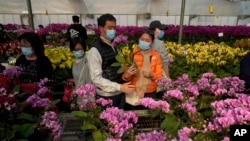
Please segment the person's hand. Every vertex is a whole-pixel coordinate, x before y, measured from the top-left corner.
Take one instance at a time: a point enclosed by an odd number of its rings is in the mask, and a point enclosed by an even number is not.
[[[135,86],[130,84],[130,82],[122,84],[121,83],[120,91],[125,93],[129,93],[127,94],[132,93],[135,91]]]
[[[124,72],[124,76],[127,80],[128,79],[132,76],[137,73],[137,69],[134,67],[132,66],[130,67],[126,70]]]
[[[143,71],[143,73],[144,77],[149,78],[153,78],[154,76],[154,74],[150,71]]]

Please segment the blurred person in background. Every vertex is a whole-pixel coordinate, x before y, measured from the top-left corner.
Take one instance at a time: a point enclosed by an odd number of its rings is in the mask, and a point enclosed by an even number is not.
[[[163,68],[163,76],[169,78],[170,78],[169,74],[168,59],[168,52],[167,52],[165,44],[163,40],[165,33],[166,28],[167,30],[167,26],[162,25],[160,21],[156,20],[154,21],[152,21],[149,26],[149,30],[152,30],[154,32],[154,36],[153,49],[159,53],[160,55]],[[163,94],[162,90],[158,89],[157,92],[157,98],[161,99],[163,95]]]
[[[239,77],[240,79],[245,81],[245,85],[246,91],[245,93],[250,94],[250,52],[246,54],[242,59],[240,63],[240,72]]]
[[[152,30],[154,32],[154,36],[153,49],[159,53],[161,58],[162,63],[165,75],[164,73],[164,75],[169,78],[169,74],[168,61],[168,52],[167,52],[165,44],[163,40],[162,40],[165,34],[165,30],[167,29],[167,26],[162,25],[161,22],[156,20],[157,21],[152,21],[149,26],[149,30]]]
[[[77,37],[81,37],[85,43],[87,40],[87,32],[85,27],[80,24],[80,17],[75,15],[73,17],[72,15],[73,24],[71,24],[67,30],[67,34],[68,38],[69,41],[74,38]]]
[[[5,41],[6,36],[5,33],[4,27],[1,23],[0,25],[0,43],[4,43]]]
[[[45,42],[46,44],[46,34],[44,30],[44,26],[43,25],[39,25],[38,28],[37,32],[40,36],[44,44]]]

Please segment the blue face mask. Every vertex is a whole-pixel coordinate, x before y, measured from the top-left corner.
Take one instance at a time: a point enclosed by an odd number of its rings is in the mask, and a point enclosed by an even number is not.
[[[106,38],[111,41],[112,40],[114,39],[116,34],[115,30],[111,29],[113,30],[107,30],[106,33]]]
[[[164,36],[165,32],[164,31],[160,31],[157,37],[158,39],[162,39]]]
[[[84,53],[84,51],[83,50],[79,50],[77,51],[73,51],[73,55],[77,58],[79,58],[83,57]]]
[[[142,50],[148,50],[150,47],[150,43],[143,41],[140,40],[139,43],[139,48]]]
[[[30,56],[34,54],[33,53],[32,48],[28,47],[21,47],[22,54],[26,56]]]

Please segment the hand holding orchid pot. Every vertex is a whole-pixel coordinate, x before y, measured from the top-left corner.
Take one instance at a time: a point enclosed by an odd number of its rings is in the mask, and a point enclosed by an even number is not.
[[[134,58],[133,51],[134,45],[133,41],[129,41],[127,36],[121,35],[120,35],[116,37],[112,43],[113,47],[117,48],[118,52],[118,56],[117,54],[116,57],[117,62],[112,64],[113,67],[120,67],[120,70],[119,68],[118,73],[120,73],[124,72],[127,68],[131,66],[135,66],[136,67],[134,62],[133,59]]]
[[[244,89],[244,82],[237,77],[230,77],[218,78],[212,73],[204,73],[196,82],[192,82],[187,75],[183,75],[177,79],[172,81],[172,80],[165,78],[158,80],[158,85],[165,89],[164,100],[156,101],[150,98],[144,98],[140,100],[141,105],[148,107],[154,117],[159,116],[165,118],[161,124],[160,128],[166,131],[166,134],[161,135],[169,140],[175,141],[198,140],[227,140],[229,135],[229,129],[230,125],[239,124],[250,124],[250,96],[241,93]]]
[[[112,140],[120,140],[127,131],[133,128],[133,125],[137,123],[138,118],[134,112],[125,112],[122,110],[115,107],[112,107],[112,100],[106,100],[102,98],[96,99],[94,102],[93,99],[95,96],[95,88],[93,85],[89,84],[85,84],[78,88],[75,92],[76,96],[77,94],[79,98],[79,111],[73,111],[72,114],[77,117],[83,119],[84,119],[84,123],[82,127],[80,128],[83,130],[91,130],[93,138],[97,141]]]

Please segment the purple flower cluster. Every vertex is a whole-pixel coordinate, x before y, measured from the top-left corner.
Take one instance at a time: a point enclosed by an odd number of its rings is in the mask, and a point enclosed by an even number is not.
[[[96,89],[94,85],[90,84],[87,84],[83,85],[76,89],[75,94],[76,94],[83,98],[89,97],[93,97],[91,98],[95,97],[95,95]]]
[[[26,101],[27,102],[34,108],[36,107],[43,108],[48,108],[50,101],[48,98],[42,98],[35,94],[34,94],[30,96],[29,96]]]
[[[113,101],[109,99],[107,100],[103,98],[100,98],[95,101],[97,105],[98,104],[99,104],[103,107],[112,106],[113,102]]]
[[[90,84],[86,84],[81,86],[75,90],[74,94],[78,96],[78,99],[80,102],[79,108],[82,109],[86,109],[87,106],[94,107],[98,106],[96,105],[97,104],[92,101],[94,101],[96,89],[94,85]]]
[[[222,78],[216,78],[216,76],[212,73],[204,73],[201,78],[197,80],[197,85],[199,89],[200,90],[213,94],[216,96],[226,94],[230,96],[234,96],[237,93],[244,91],[244,81],[241,80],[237,77],[225,77],[221,79]]]
[[[45,126],[46,127],[50,129],[53,136],[54,141],[55,140],[59,138],[62,132],[61,126],[57,119],[57,114],[55,112],[51,111],[47,112],[46,111],[42,117],[42,122],[40,124]]]
[[[196,106],[197,102],[193,101],[196,99],[194,97],[190,97],[189,99],[185,101],[186,102],[181,104],[181,108],[187,111],[192,114],[196,113],[197,111]]]
[[[191,81],[189,78],[190,77],[186,74],[181,75],[183,76],[177,78],[176,80],[172,82],[172,85],[175,87],[186,87],[190,85]]]
[[[119,109],[116,107],[112,107],[110,108],[106,108],[106,110],[102,111],[100,115],[100,119],[106,120],[109,131],[111,134],[112,135],[120,137],[128,130],[132,128],[133,128],[133,124],[136,124],[138,120],[138,118],[134,112],[124,112],[123,110]]]
[[[230,138],[228,137],[224,137],[222,141],[230,141]]]
[[[145,107],[147,108],[154,109],[158,109],[164,112],[164,113],[168,113],[169,111],[169,104],[165,101],[162,100],[156,101],[151,98],[144,98],[140,99],[140,104]]]
[[[112,43],[113,47],[118,47],[118,45],[122,44],[123,45],[128,43],[128,37],[123,35],[118,35],[114,40]]]
[[[211,105],[214,110],[214,112],[213,113],[215,118],[210,122],[205,130],[208,131],[213,131],[222,132],[220,131],[224,128],[229,128],[230,125],[237,124],[245,124],[249,122],[250,120],[250,96],[248,96],[244,94],[237,94],[236,97],[236,99],[227,99],[213,102]]]
[[[157,85],[165,90],[166,89],[171,87],[172,86],[172,82],[171,79],[164,77],[162,78],[161,78],[157,80],[156,81]]]
[[[33,107],[46,108],[48,108],[50,101],[48,98],[43,98],[43,96],[50,90],[44,85],[49,81],[48,78],[44,78],[43,80],[42,78],[38,84],[39,89],[37,90],[36,94],[34,94],[28,97],[26,101],[27,102]]]
[[[3,75],[6,76],[7,76],[12,79],[15,78],[17,78],[20,74],[20,72],[21,68],[17,66],[13,66],[12,68],[6,69],[4,70]]]
[[[177,90],[170,90],[165,92],[163,97],[164,99],[173,98],[178,100],[182,100],[184,98],[183,94],[180,90],[176,89]]]
[[[224,77],[222,80],[225,86],[224,87],[228,89],[228,95],[232,96],[236,94],[234,93],[238,93],[241,92],[245,90],[245,83],[244,81],[239,79],[239,77]]]
[[[192,127],[191,128],[185,127],[183,128],[178,131],[178,133],[179,141],[189,141],[193,140],[188,137],[193,133],[196,133],[197,131],[197,129]]]
[[[1,109],[2,108],[9,111],[15,108],[16,106],[15,100],[14,96],[18,93],[12,93],[8,94],[6,90],[4,89],[6,88],[0,88],[0,111]]]
[[[44,78],[43,80],[42,78],[38,84],[39,87],[45,86],[46,82],[47,84],[49,80],[48,78]]]
[[[50,24],[48,25],[44,28],[41,30],[40,30],[38,34],[40,34],[44,33],[48,34],[52,32],[62,33],[60,32],[64,31],[68,31],[67,30],[70,25],[68,24]]]
[[[166,132],[162,131],[164,130],[156,131],[158,130],[154,130],[151,132],[147,133],[143,133],[136,135],[136,139],[134,140],[139,141],[167,141],[167,136]]]
[[[195,85],[189,85],[188,88],[187,86],[185,90],[190,93],[194,96],[195,96],[195,97],[199,95],[199,90],[197,86]]]

